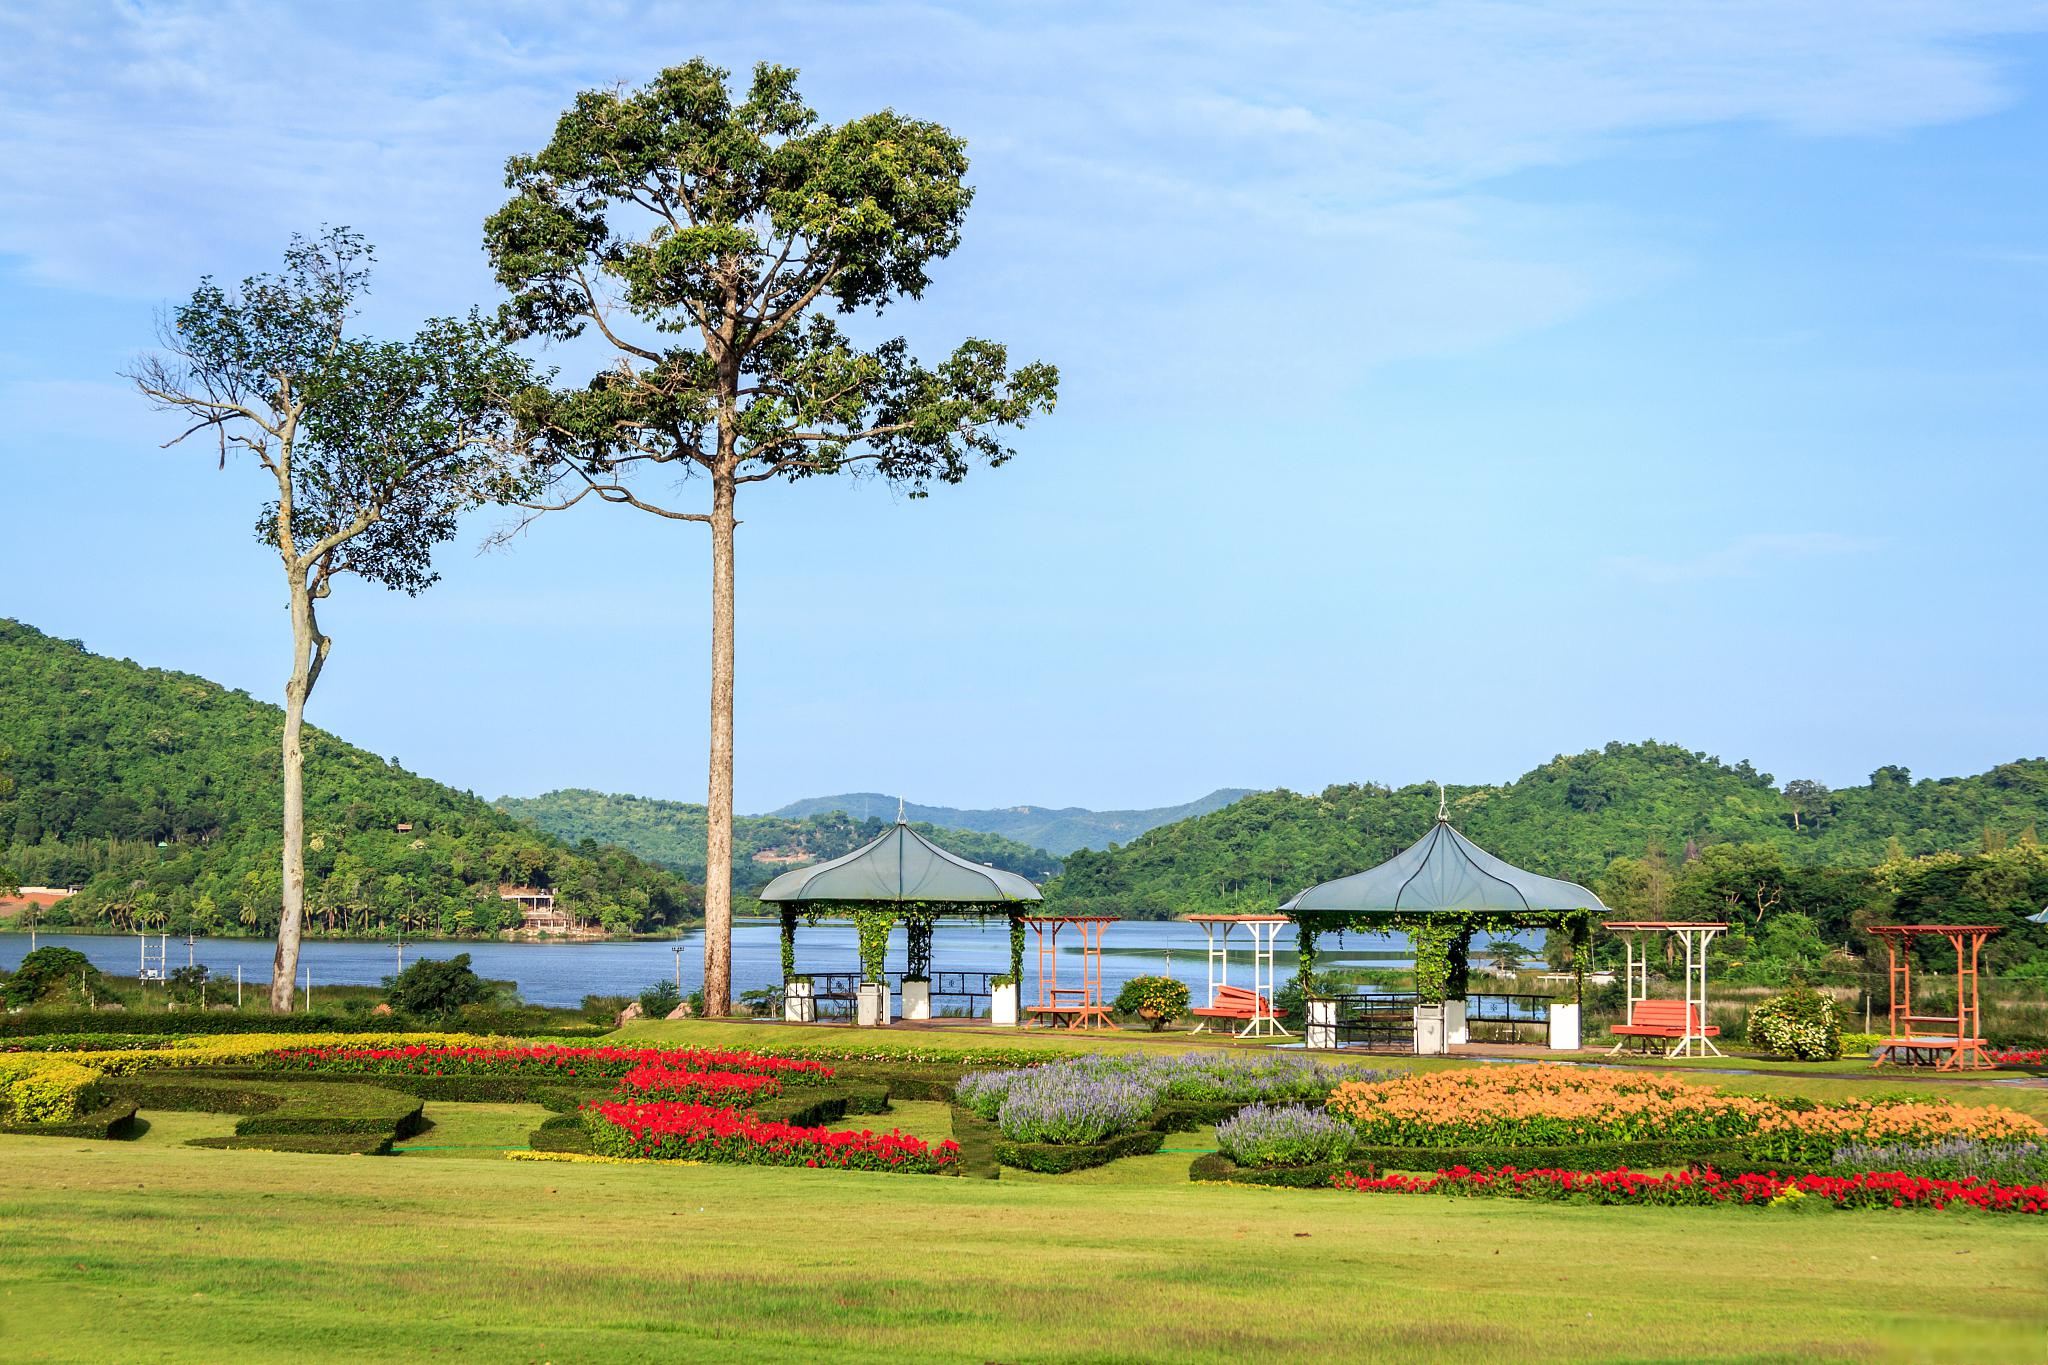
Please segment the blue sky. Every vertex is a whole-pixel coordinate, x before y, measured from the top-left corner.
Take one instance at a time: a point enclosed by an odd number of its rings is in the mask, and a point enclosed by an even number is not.
[[[1747,4],[1216,6],[597,5],[403,6],[11,4],[0,25],[0,611],[101,650],[279,696],[289,642],[276,563],[250,537],[261,476],[158,441],[173,433],[115,375],[150,337],[153,312],[199,278],[270,268],[291,231],[347,222],[377,242],[382,265],[364,325],[388,334],[495,297],[479,244],[507,155],[538,148],[572,95],[700,54],[742,71],[758,58],[792,64],[827,119],[890,105],[967,137],[978,194],[962,248],[892,325],[929,353],[981,334],[1062,366],[1063,400],[1007,467],[915,503],[872,484],[749,490],[740,534],[739,805],[751,810],[826,791],[877,789],[950,804],[1158,805],[1224,785],[1506,780],[1556,753],[1649,736],[1840,785],[1885,762],[1945,776],[2048,750],[2042,525],[2048,498],[2048,4]],[[575,785],[702,799],[709,550],[703,531],[612,508],[579,508],[482,557],[483,517],[440,557],[445,580],[417,601],[350,583],[322,613],[337,648],[310,710],[316,722],[432,776],[491,795]]]

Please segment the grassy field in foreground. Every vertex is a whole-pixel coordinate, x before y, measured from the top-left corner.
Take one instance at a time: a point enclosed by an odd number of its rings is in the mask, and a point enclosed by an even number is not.
[[[865,1358],[1054,1361],[1242,1359],[1292,1353],[1409,1361],[1920,1359],[2039,1361],[2048,1331],[2048,1223],[1960,1216],[1584,1208],[1192,1186],[1182,1156],[1147,1158],[1085,1178],[988,1181],[743,1168],[520,1163],[480,1154],[468,1159],[363,1158],[0,1137],[0,1333],[9,1361],[133,1358],[170,1360],[465,1357],[484,1360]],[[519,1117],[467,1105],[438,1121],[443,1137],[503,1135]],[[929,1131],[939,1114],[906,1106],[905,1125]],[[163,1138],[202,1116],[164,1116]]]

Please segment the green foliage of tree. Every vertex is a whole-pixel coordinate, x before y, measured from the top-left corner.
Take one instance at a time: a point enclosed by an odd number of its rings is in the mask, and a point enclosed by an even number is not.
[[[451,1020],[459,1016],[464,1007],[484,1003],[496,997],[497,990],[473,971],[470,955],[465,952],[446,959],[421,958],[408,965],[396,977],[386,978],[386,1001],[395,1012],[426,1020]]]
[[[638,999],[644,1017],[663,1020],[683,1002],[683,994],[673,980],[663,979],[652,984],[640,992]]]
[[[223,470],[232,456],[254,460],[270,489],[256,521],[257,539],[276,552],[283,572],[293,646],[281,734],[281,911],[270,993],[273,1009],[290,1007],[306,902],[303,716],[333,646],[317,620],[317,606],[349,575],[414,595],[434,582],[433,548],[451,538],[463,511],[528,492],[529,469],[510,404],[532,382],[528,364],[477,316],[431,319],[410,342],[377,341],[350,334],[350,322],[367,287],[373,252],[362,236],[335,227],[310,240],[294,235],[281,273],[249,276],[233,291],[206,277],[160,326],[158,351],[141,357],[128,375],[138,392],[182,427],[167,445],[199,435],[216,448]]]
[[[0,997],[9,1008],[16,1009],[55,999],[84,1003],[102,976],[83,954],[74,949],[44,945],[27,954],[0,989]]]
[[[500,797],[497,807],[573,845],[587,839],[613,844],[701,881],[705,867],[706,808],[699,804],[567,788],[531,798]],[[837,810],[796,819],[775,816],[735,817],[733,883],[736,891],[755,891],[788,867],[837,858],[883,835],[892,823],[878,817],[857,820]],[[988,832],[938,827],[919,822],[910,827],[960,856],[1042,881],[1058,873],[1060,862],[1052,854]]]
[[[198,677],[104,658],[13,621],[0,619],[0,739],[12,791],[0,800],[0,858],[28,884],[82,886],[80,894],[40,914],[42,924],[129,931],[154,917],[154,927],[175,933],[266,935],[276,932],[281,912],[279,708]],[[685,923],[698,913],[697,891],[683,879],[615,847],[568,845],[462,794],[309,726],[305,733],[309,932],[316,935],[456,937],[491,934],[518,923],[516,911],[496,896],[501,882],[551,888],[561,908],[623,930],[651,930]]]
[[[918,361],[901,338],[869,344],[834,319],[922,297],[932,265],[955,250],[970,198],[964,142],[941,126],[885,111],[828,125],[800,99],[793,69],[759,64],[743,99],[728,89],[728,72],[700,59],[663,70],[643,88],[588,90],[560,118],[546,147],[507,162],[511,199],[485,223],[486,250],[509,299],[501,314],[509,335],[565,342],[592,332],[607,358],[586,384],[531,394],[519,412],[548,442],[552,498],[534,505],[559,509],[589,497],[708,527],[712,554],[712,706],[707,803],[705,979],[711,1014],[729,1013],[736,500],[743,485],[870,472],[921,498],[932,483],[959,483],[976,463],[998,466],[1014,454],[997,433],[1052,409],[1058,374],[1044,363],[1012,367],[1001,343],[969,338],[935,365]],[[686,476],[701,476],[707,497],[679,507],[668,490]]]

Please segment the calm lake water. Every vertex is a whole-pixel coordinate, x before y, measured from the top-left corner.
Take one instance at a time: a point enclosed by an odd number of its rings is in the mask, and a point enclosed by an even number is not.
[[[678,941],[567,943],[427,940],[405,944],[405,961],[469,954],[480,976],[516,982],[522,997],[530,1003],[574,1007],[586,994],[633,994],[676,973],[678,945],[685,993],[702,985],[702,932],[693,930]],[[1103,979],[1108,995],[1137,975],[1169,974],[1200,989],[1207,983],[1202,931],[1187,923],[1131,921],[1112,924],[1104,934]],[[395,944],[307,939],[300,957],[317,995],[320,985],[376,985],[399,968]],[[932,970],[1000,973],[1008,970],[1007,924],[941,921],[934,933]],[[168,967],[202,962],[218,977],[232,980],[239,965],[245,983],[268,983],[273,945],[267,940],[199,938],[190,946],[175,936],[165,946]],[[733,936],[734,993],[780,984],[779,927],[774,921],[737,921]],[[805,974],[858,971],[855,931],[849,922],[826,921],[797,930],[797,966]],[[1340,947],[1333,936],[1324,939],[1319,957],[1322,966],[1411,966],[1406,935],[1353,934]],[[141,964],[135,936],[37,934],[37,944],[73,947],[106,972],[133,977]],[[1239,929],[1232,934],[1231,981],[1250,983],[1249,938]],[[12,970],[29,949],[26,933],[0,933],[0,965]],[[1077,931],[1061,932],[1061,980],[1079,973]],[[1294,967],[1293,930],[1283,929],[1276,964],[1283,980]],[[1028,994],[1036,988],[1036,954],[1032,938],[1026,937],[1024,985]],[[898,972],[905,966],[904,937],[900,927],[892,937],[887,967]],[[158,940],[148,940],[153,958]]]

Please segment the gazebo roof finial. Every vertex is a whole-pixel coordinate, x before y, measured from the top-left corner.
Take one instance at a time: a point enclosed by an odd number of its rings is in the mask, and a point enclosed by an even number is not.
[[[1438,781],[1439,793],[1439,808],[1436,819],[1440,823],[1448,823],[1447,795],[1443,784]]]
[[[897,823],[900,825],[906,823],[905,814],[905,800],[899,794],[899,807]]]

